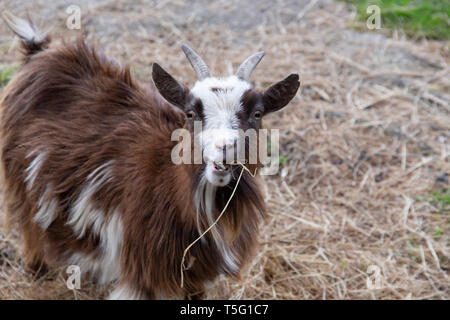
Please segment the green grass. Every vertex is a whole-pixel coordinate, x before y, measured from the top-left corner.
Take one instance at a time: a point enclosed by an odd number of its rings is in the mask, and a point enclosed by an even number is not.
[[[286,162],[286,161],[288,158],[289,157],[279,156],[279,165],[281,165]]]
[[[289,159],[289,156],[285,156],[279,155],[278,160],[278,162],[280,166],[284,163]],[[267,157],[271,157],[271,141],[268,141],[267,144]]]
[[[401,29],[410,37],[424,36],[428,38],[445,40],[450,39],[450,0],[342,0],[355,5],[359,14],[359,19],[365,22],[370,15],[366,12],[368,5],[376,5],[380,7],[381,13],[382,28],[395,29]]]
[[[450,212],[450,189],[449,189],[444,192],[445,191],[435,191],[431,192],[429,196],[420,196],[416,197],[417,202],[418,201],[427,202],[437,205],[439,208],[439,212],[443,213],[448,212]]]
[[[433,233],[433,236],[438,237],[442,235],[443,231],[442,227],[439,226],[437,230],[435,230],[437,231]]]
[[[19,67],[18,65],[7,65],[3,66],[0,66],[0,87],[2,87],[6,85],[10,80]]]
[[[435,191],[431,193],[432,196],[430,200],[432,201],[430,202],[438,203],[440,206],[440,211],[442,212],[446,212],[450,210],[450,190],[447,190],[446,193]]]

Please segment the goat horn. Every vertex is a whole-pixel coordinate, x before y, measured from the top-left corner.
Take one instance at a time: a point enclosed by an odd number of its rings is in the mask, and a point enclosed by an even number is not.
[[[241,64],[236,73],[236,76],[241,79],[245,81],[248,81],[251,75],[251,74],[263,57],[264,55],[264,51],[262,51],[254,54],[249,57]]]
[[[199,55],[189,47],[183,43],[182,48],[182,49],[190,63],[194,69],[198,78],[198,80],[202,80],[211,76],[208,67]]]

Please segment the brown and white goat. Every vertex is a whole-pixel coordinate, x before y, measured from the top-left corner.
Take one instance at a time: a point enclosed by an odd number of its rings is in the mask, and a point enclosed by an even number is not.
[[[73,44],[55,45],[30,22],[5,14],[5,19],[12,30],[20,37],[24,58],[23,65],[4,91],[1,103],[1,162],[4,175],[4,190],[8,221],[17,225],[23,238],[25,260],[30,267],[38,269],[48,264],[59,266],[78,265],[82,271],[94,277],[101,283],[116,282],[117,286],[109,297],[115,299],[169,298],[180,297],[200,298],[204,291],[204,285],[222,274],[236,276],[255,250],[259,222],[264,215],[264,202],[256,180],[249,173],[245,172],[223,217],[215,227],[215,232],[206,234],[187,254],[188,267],[184,275],[184,287],[180,288],[180,264],[184,251],[217,217],[232,193],[240,167],[223,164],[224,151],[235,148],[236,138],[230,131],[239,129],[260,129],[262,116],[282,108],[294,97],[299,86],[298,75],[293,74],[262,92],[256,91],[249,82],[249,76],[264,54],[254,54],[242,64],[235,75],[224,78],[212,77],[202,59],[186,45],[182,48],[197,73],[198,80],[192,89],[186,89],[155,62],[152,75],[155,86],[136,82],[128,69],[103,55],[82,41]],[[201,140],[205,163],[175,165],[171,160],[171,151],[178,142],[170,140],[173,130],[184,128],[192,131],[195,120],[202,121],[203,131],[216,130]]]

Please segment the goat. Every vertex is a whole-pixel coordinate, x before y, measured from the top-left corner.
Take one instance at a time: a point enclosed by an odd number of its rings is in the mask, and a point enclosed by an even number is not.
[[[139,83],[125,67],[95,50],[82,39],[73,44],[53,45],[49,35],[40,33],[33,23],[5,13],[4,18],[9,26],[20,39],[24,58],[20,69],[5,89],[1,102],[1,160],[8,225],[16,225],[23,239],[23,255],[27,266],[34,272],[48,266],[76,265],[100,284],[116,283],[109,299],[203,298],[206,286],[220,275],[237,276],[255,252],[258,227],[265,215],[265,207],[258,180],[247,172],[243,172],[241,182],[236,186],[236,172],[240,167],[223,163],[223,149],[233,150],[237,139],[226,130],[261,128],[261,116],[281,109],[294,97],[300,84],[298,74],[293,74],[262,92],[256,91],[249,82],[250,75],[263,56],[262,52],[253,55],[243,62],[235,75],[223,78],[213,77],[203,60],[188,46],[181,46],[199,78],[189,90],[155,62],[152,68],[153,84]],[[171,152],[177,142],[171,140],[171,133],[183,127],[193,134],[194,121],[203,121],[203,132],[214,129],[217,133],[201,140],[202,151],[209,152],[201,164],[174,164],[171,160]],[[217,216],[231,195],[234,187],[235,193],[224,215],[212,232],[205,235],[188,253],[183,287],[180,286],[181,261],[184,251]]]

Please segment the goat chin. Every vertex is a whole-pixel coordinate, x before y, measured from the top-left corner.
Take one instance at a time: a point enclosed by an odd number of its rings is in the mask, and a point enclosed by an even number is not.
[[[220,171],[216,169],[215,170],[215,165],[213,162],[209,162],[206,164],[205,171],[205,175],[208,182],[214,186],[218,187],[222,187],[228,185],[231,181],[232,175],[230,169],[226,172]]]
[[[222,187],[233,183],[231,173],[223,175],[215,172],[212,163],[206,165],[206,175],[189,165],[175,165],[170,161],[171,151],[175,143],[170,140],[171,132],[186,125],[184,116],[161,97],[155,87],[138,83],[127,68],[98,52],[83,41],[64,45],[54,45],[48,36],[37,31],[33,24],[8,14],[7,21],[13,31],[21,38],[25,56],[21,68],[4,91],[1,103],[1,164],[4,176],[4,190],[8,221],[20,231],[24,245],[24,258],[31,268],[43,263],[63,267],[78,265],[82,274],[101,283],[120,283],[109,297],[113,299],[201,298],[205,283],[210,283],[220,274],[236,276],[255,251],[258,225],[265,212],[263,199],[255,179],[245,172],[225,215],[217,226],[191,249],[188,254],[189,268],[185,272],[184,288],[180,288],[180,264],[184,249],[207,228],[230,197],[232,188]]]

